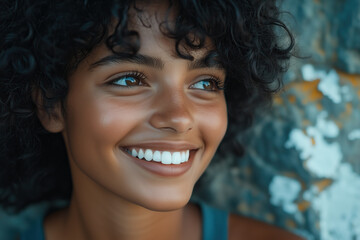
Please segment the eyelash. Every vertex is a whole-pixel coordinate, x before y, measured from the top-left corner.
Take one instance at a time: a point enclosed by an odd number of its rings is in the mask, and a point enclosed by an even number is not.
[[[127,72],[126,74],[119,76],[109,82],[108,84],[118,86],[120,85],[116,84],[115,83],[115,82],[122,78],[131,77],[132,77],[138,80],[143,84],[141,85],[147,85],[146,83],[144,84],[146,77],[143,73],[136,71],[130,71],[132,72]],[[224,90],[224,82],[219,79],[219,78],[212,76],[211,77],[202,79],[197,82],[204,81],[213,81],[215,84],[216,89],[214,90],[203,90],[206,91],[215,91],[220,90],[218,91]],[[120,86],[130,88],[134,86],[132,86]]]
[[[206,80],[211,80],[215,82],[215,87],[216,85],[217,90],[224,90],[224,82],[222,81],[218,78],[214,77],[211,77],[207,79],[203,79]]]
[[[134,78],[138,80],[143,84],[141,85],[147,85],[146,83],[144,84],[146,77],[143,73],[136,71],[132,71],[124,74],[125,75],[118,76],[114,79],[109,81],[108,84],[118,86],[120,85],[116,84],[115,83],[115,82],[123,78],[130,77]],[[121,87],[126,87],[130,88],[133,86],[123,86]]]

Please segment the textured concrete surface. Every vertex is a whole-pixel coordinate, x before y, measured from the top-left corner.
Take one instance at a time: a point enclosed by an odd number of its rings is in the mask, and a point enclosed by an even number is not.
[[[316,65],[333,67],[348,73],[360,73],[360,1],[356,0],[281,0],[283,10],[291,13],[292,17],[288,14],[282,14],[286,18],[288,23],[296,34],[298,40],[298,47],[303,56],[309,56],[308,62]]]
[[[282,15],[296,35],[298,55],[307,58],[293,59],[290,66],[290,70],[285,77],[285,90],[278,94],[271,110],[266,113],[262,112],[253,127],[244,132],[237,131],[237,141],[245,146],[245,157],[237,157],[234,149],[226,156],[218,156],[200,183],[196,197],[200,197],[215,205],[283,227],[309,239],[336,240],[349,240],[360,239],[360,92],[360,2],[356,0],[282,0],[282,9],[291,13]]]
[[[307,78],[287,84],[286,89],[277,97],[271,110],[258,117],[254,127],[237,135],[238,142],[244,145],[246,150],[245,156],[241,158],[231,154],[225,157],[218,157],[201,182],[199,195],[211,203],[288,229],[309,239],[344,240],[360,239],[359,225],[360,215],[360,160],[360,75],[350,75],[330,69],[318,69],[310,65],[305,65],[302,69]],[[312,73],[307,72],[310,68]]]

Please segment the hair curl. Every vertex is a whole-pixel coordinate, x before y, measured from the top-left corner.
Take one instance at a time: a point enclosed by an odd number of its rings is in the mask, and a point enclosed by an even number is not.
[[[139,49],[138,33],[128,29],[128,11],[133,5],[138,12],[142,12],[132,0],[63,0],[59,1],[37,0],[5,0],[0,2],[0,184],[0,204],[19,210],[34,202],[70,197],[72,186],[66,150],[61,134],[48,133],[42,126],[37,117],[37,108],[32,96],[35,88],[41,92],[45,109],[50,114],[55,103],[64,103],[68,90],[67,78],[82,60],[103,40],[113,52],[119,54],[135,54]],[[160,24],[164,35],[175,40],[175,48],[179,56],[192,61],[192,56],[182,50],[181,45],[191,50],[204,47],[206,36],[213,41],[215,49],[209,56],[209,61],[216,60],[221,62],[227,72],[225,94],[229,112],[229,123],[237,122],[239,126],[248,126],[252,118],[254,108],[270,102],[272,93],[281,85],[281,73],[285,71],[294,45],[294,39],[286,26],[279,19],[279,12],[274,0],[169,0],[169,13],[175,9],[176,15],[175,22],[172,26],[166,21]],[[288,40],[286,47],[280,44],[279,28],[284,32]],[[118,21],[114,32],[109,34],[109,27],[115,17]]]

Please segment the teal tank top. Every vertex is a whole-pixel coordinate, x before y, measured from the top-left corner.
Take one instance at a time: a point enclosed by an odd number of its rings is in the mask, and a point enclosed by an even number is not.
[[[228,240],[228,213],[224,211],[217,209],[203,203],[198,203],[200,207],[202,216],[202,223],[203,221],[202,230],[202,240]],[[42,218],[35,221],[33,225],[26,231],[21,234],[20,240],[45,240],[44,233],[43,224],[43,220]]]

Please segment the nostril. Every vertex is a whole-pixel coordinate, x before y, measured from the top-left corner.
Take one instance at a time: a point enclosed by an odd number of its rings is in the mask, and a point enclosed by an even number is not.
[[[192,130],[192,127],[186,129],[182,129],[174,127],[160,127],[162,128],[157,128],[165,131],[167,131],[177,133],[182,133],[187,132]]]
[[[158,112],[152,115],[150,119],[150,123],[154,128],[166,131],[170,131],[176,133],[182,133],[187,132],[193,129],[193,121],[194,123],[192,116],[188,112],[164,111],[162,112]]]

